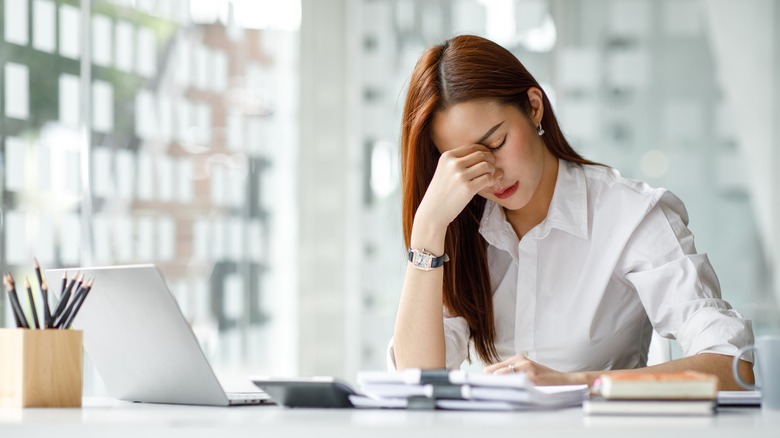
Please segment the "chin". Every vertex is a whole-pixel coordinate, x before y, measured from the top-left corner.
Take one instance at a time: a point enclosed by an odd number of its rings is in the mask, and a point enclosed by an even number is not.
[[[519,210],[527,206],[530,200],[530,197],[520,197],[516,195],[508,199],[499,199],[494,196],[492,198],[493,201],[504,208],[508,210]]]

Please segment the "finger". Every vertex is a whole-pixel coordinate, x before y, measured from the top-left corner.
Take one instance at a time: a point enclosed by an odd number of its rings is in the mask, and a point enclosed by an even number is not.
[[[493,373],[498,370],[502,368],[507,368],[507,365],[511,362],[507,361],[503,361],[505,362],[500,362],[493,364],[489,366],[484,369],[484,372],[489,373]]]
[[[486,174],[473,179],[469,183],[469,189],[476,193],[486,188],[493,186],[501,180],[502,172],[500,173],[498,177],[495,175],[501,171],[497,171],[496,174]]]
[[[470,167],[482,162],[495,163],[495,155],[488,151],[475,151],[471,153],[455,159],[456,163],[457,163],[464,168]]]
[[[519,367],[531,362],[528,359],[521,355],[519,355],[503,361],[490,365],[483,370],[487,373],[493,373],[500,370],[504,369],[512,371],[509,365],[513,365],[514,370],[519,370]]]
[[[479,144],[466,144],[455,148],[442,154],[442,156],[447,155],[451,157],[458,158],[464,157],[471,154],[475,152],[486,152],[490,153],[490,149],[483,145]]]
[[[455,174],[464,170],[486,163],[492,164],[495,163],[495,158],[492,153],[479,151],[473,153],[462,157],[457,157],[453,155],[448,155],[451,151],[441,157],[436,167],[444,169],[449,172]]]
[[[497,169],[493,163],[482,161],[470,167],[464,169],[459,172],[460,176],[462,180],[467,182],[484,175],[493,175]]]

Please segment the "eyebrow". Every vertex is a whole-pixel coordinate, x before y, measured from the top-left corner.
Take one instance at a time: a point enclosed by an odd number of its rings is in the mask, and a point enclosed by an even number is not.
[[[503,121],[489,129],[480,139],[475,142],[475,143],[480,144],[491,136],[504,122]]]

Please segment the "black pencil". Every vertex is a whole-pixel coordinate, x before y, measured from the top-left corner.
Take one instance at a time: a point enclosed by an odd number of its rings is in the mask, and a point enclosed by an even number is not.
[[[69,317],[65,322],[63,328],[68,329],[70,328],[74,320],[82,305],[86,299],[91,289],[94,282],[94,279],[88,282],[84,291],[81,295],[75,307]]]
[[[26,318],[19,302],[17,293],[15,289],[15,283],[13,277],[8,273],[8,281],[10,285],[10,289],[9,293],[12,305],[18,313],[21,324],[21,328],[30,328]]]
[[[48,299],[48,288],[44,280],[43,281],[40,265],[37,259],[38,258],[34,258],[34,266],[36,275],[41,293],[43,301],[43,317],[44,319],[43,324],[44,328],[49,328],[51,325],[51,317]]]
[[[32,314],[35,327],[35,329],[40,329],[41,327],[40,325],[36,307],[34,301],[31,285],[28,278],[25,278],[25,286],[27,293],[29,304],[30,310]]]
[[[67,272],[64,272],[62,278],[60,296],[63,296],[66,288],[67,278]]]
[[[40,288],[44,287],[43,286],[43,281],[40,266],[37,260],[37,258],[34,258],[34,268],[38,282]]]
[[[19,318],[18,312],[11,296],[11,288],[10,284],[8,280],[8,274],[3,276],[3,281],[6,288],[7,293],[11,307],[12,312],[17,328],[22,328],[21,320]]]
[[[58,321],[61,314],[65,309],[68,303],[73,287],[75,284],[79,274],[76,274],[63,290],[60,297],[60,301],[53,315],[54,322],[56,326],[56,321]]]
[[[59,317],[54,323],[55,328],[59,329],[64,328],[63,323],[68,319],[74,308],[78,300],[82,299],[83,294],[85,293],[86,285],[79,281],[75,287],[74,285],[74,289],[78,288],[79,289],[72,293],[72,298],[69,304]]]
[[[43,301],[44,321],[45,328],[53,328],[53,323],[51,314],[50,310],[48,294],[48,284],[44,281],[41,285],[41,293]]]

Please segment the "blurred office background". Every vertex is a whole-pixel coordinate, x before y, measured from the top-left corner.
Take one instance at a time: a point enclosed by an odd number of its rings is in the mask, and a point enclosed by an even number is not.
[[[769,0],[139,0],[0,0],[0,187],[0,266],[17,277],[31,276],[34,255],[46,268],[153,262],[159,266],[210,360],[223,375],[337,375],[351,380],[358,369],[382,369],[406,263],[400,224],[399,123],[406,85],[415,61],[426,47],[463,32],[486,36],[510,49],[543,84],[570,140],[584,156],[618,168],[625,175],[671,189],[686,202],[699,251],[708,253],[720,279],[724,297],[751,319],[758,334],[780,330],[780,173],[780,55],[780,4]],[[0,303],[0,327],[12,326],[8,304]],[[100,392],[100,381],[92,372],[91,391]]]

